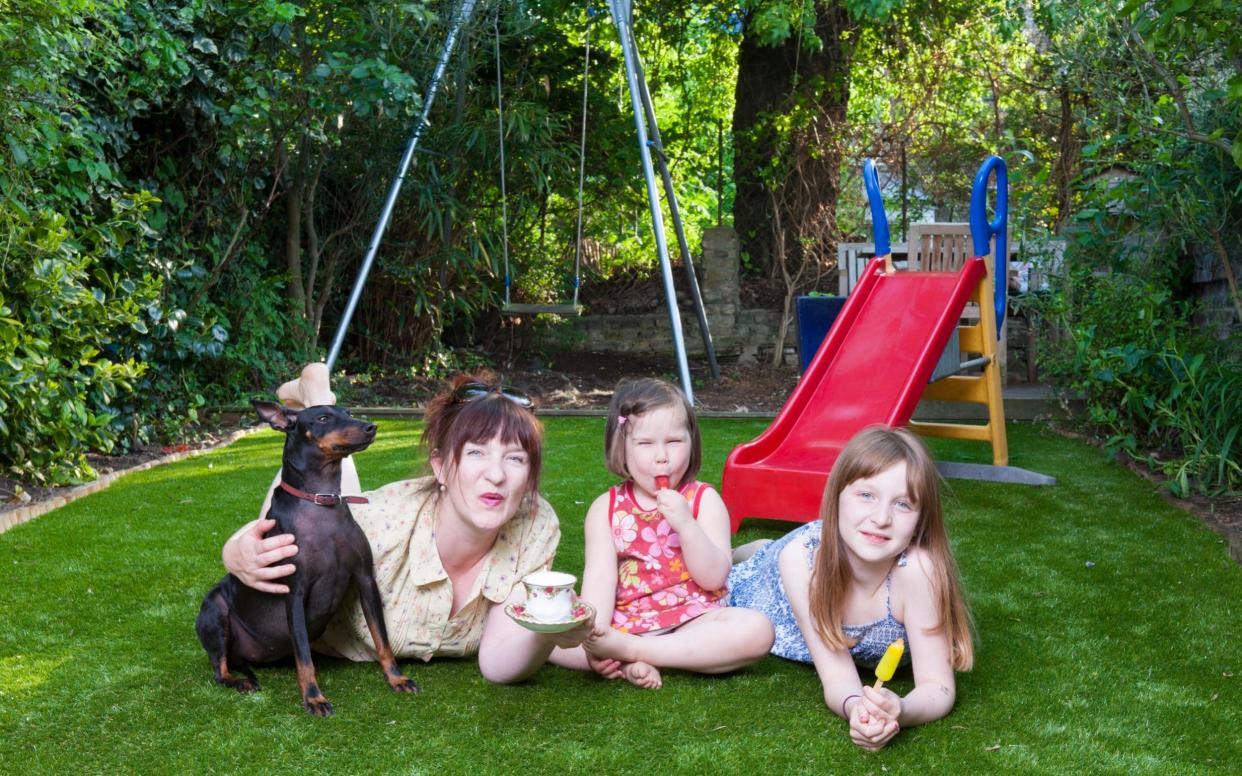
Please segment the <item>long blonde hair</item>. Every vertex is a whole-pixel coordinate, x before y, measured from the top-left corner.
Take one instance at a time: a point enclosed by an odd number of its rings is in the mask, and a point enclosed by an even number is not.
[[[839,506],[841,494],[847,486],[860,479],[872,477],[899,463],[906,463],[908,495],[919,509],[919,521],[910,545],[922,547],[930,560],[933,595],[937,603],[939,625],[933,632],[942,632],[947,626],[952,652],[952,664],[955,670],[969,670],[974,663],[970,615],[963,596],[956,566],[945,527],[939,492],[939,476],[929,452],[917,436],[905,429],[876,425],[862,430],[848,442],[837,459],[825,487],[820,513],[823,522],[820,547],[813,568],[810,586],[810,610],[815,629],[826,645],[835,650],[849,649],[852,645],[842,629],[846,596],[853,577],[839,529]]]

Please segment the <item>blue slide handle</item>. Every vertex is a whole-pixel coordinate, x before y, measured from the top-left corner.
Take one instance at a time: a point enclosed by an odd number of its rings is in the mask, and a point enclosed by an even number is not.
[[[879,182],[874,160],[866,157],[863,168],[863,176],[865,188],[871,211],[873,224],[873,235],[876,256],[884,256],[891,253],[889,225],[880,191]]]
[[[970,208],[970,224],[974,254],[982,258],[989,253],[989,244],[994,236],[996,249],[994,261],[994,293],[997,333],[998,340],[1005,319],[1007,283],[1007,168],[1003,158],[994,155],[985,160],[974,179]],[[996,218],[989,223],[987,219],[987,192],[989,179],[994,172],[996,177]]]

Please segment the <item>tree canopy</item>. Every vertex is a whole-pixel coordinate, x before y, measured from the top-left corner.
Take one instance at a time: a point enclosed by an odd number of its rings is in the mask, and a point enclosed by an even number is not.
[[[14,477],[61,482],[90,476],[84,453],[172,437],[206,405],[275,384],[296,363],[322,353],[338,317],[457,2],[108,0],[0,0],[0,81],[5,93],[0,166],[0,462]],[[636,4],[636,31],[692,245],[704,227],[731,222],[742,236],[746,273],[782,279],[790,294],[828,288],[836,241],[867,233],[858,178],[862,156],[877,156],[894,176],[903,162],[914,205],[960,219],[973,170],[991,152],[1008,159],[1019,239],[1053,235],[1067,239],[1065,287],[1108,271],[1163,290],[1186,323],[1194,317],[1189,279],[1196,262],[1213,264],[1228,282],[1227,304],[1242,314],[1233,273],[1242,217],[1242,57],[1236,0],[1064,0],[768,0],[691,4],[661,1]],[[566,296],[574,249],[585,42],[591,32],[584,190],[586,281],[649,270],[655,262],[618,42],[603,6],[559,0],[483,4],[464,33],[343,353],[348,365],[417,365],[498,334],[502,242],[495,46],[500,48],[509,225],[507,237],[520,299],[545,302]],[[1062,295],[1045,313],[1068,332],[1109,328],[1086,314],[1091,295]]]

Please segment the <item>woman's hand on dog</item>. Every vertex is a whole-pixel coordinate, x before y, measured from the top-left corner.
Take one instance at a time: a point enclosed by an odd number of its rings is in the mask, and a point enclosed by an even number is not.
[[[297,554],[298,550],[292,534],[280,534],[264,538],[264,534],[275,526],[275,520],[259,519],[243,526],[225,543],[222,554],[225,568],[246,585],[258,591],[276,594],[288,594],[289,588],[285,585],[269,581],[290,575],[296,570],[292,563],[275,564]]]

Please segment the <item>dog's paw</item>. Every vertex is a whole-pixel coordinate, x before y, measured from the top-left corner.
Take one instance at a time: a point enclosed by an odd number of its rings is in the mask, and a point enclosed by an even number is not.
[[[257,679],[253,677],[244,677],[233,675],[218,677],[217,682],[222,685],[233,689],[239,693],[246,694],[254,693],[260,689]]]
[[[251,677],[234,680],[233,687],[238,693],[247,694],[257,692],[260,688],[257,680]]]
[[[407,693],[418,693],[422,690],[413,680],[401,675],[389,678],[390,687],[396,692]]]
[[[310,698],[303,698],[303,704],[306,711],[312,715],[322,717],[330,716],[335,712],[332,705],[324,696],[320,695],[319,696]]]

